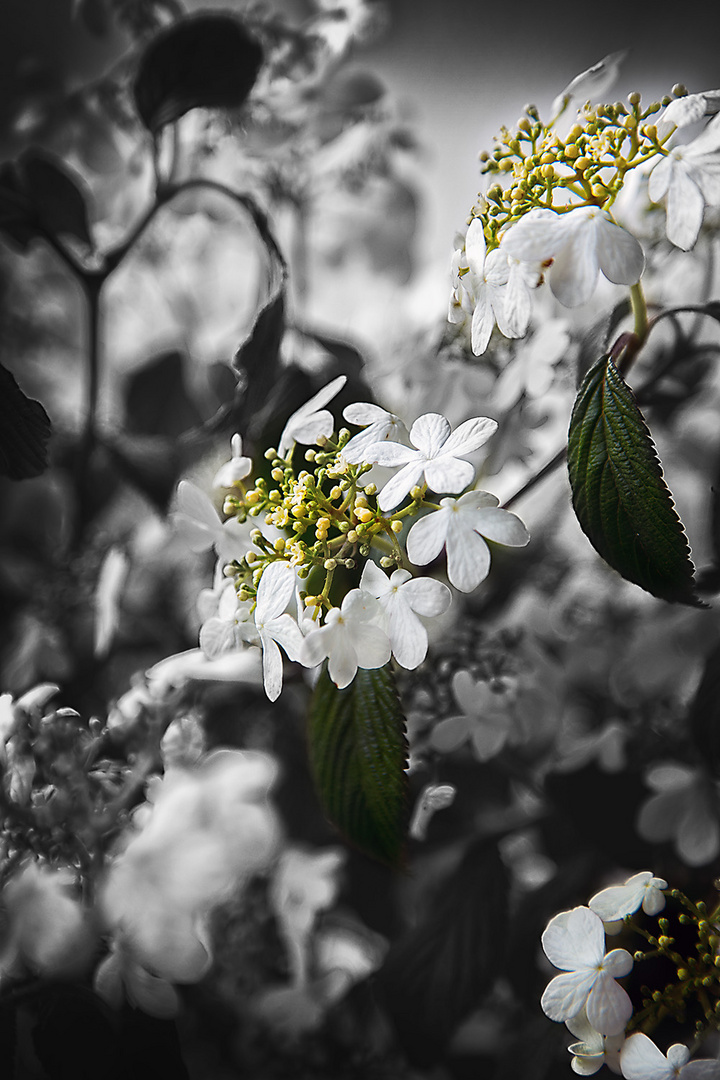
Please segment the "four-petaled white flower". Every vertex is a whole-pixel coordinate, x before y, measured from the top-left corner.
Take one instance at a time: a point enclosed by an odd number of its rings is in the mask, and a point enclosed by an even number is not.
[[[396,569],[389,578],[371,559],[367,561],[360,582],[360,588],[378,600],[385,614],[385,627],[395,659],[405,668],[412,670],[424,660],[428,647],[427,631],[417,615],[429,617],[438,615],[447,610],[453,596],[446,585],[432,578],[415,578],[405,569]]]
[[[699,136],[691,142],[674,148],[656,164],[649,176],[648,193],[651,200],[658,203],[665,197],[667,214],[666,231],[668,239],[676,246],[684,250],[690,250],[694,245],[703,221],[705,205],[720,205],[720,116],[713,119]]]
[[[332,414],[324,407],[336,396],[347,380],[345,375],[341,375],[330,382],[290,416],[279,439],[278,452],[284,458],[294,441],[308,446],[315,443],[322,437],[327,437],[332,433],[334,426]]]
[[[531,263],[553,261],[547,277],[553,294],[567,307],[578,306],[591,298],[600,269],[611,282],[628,285],[637,284],[642,274],[645,262],[643,249],[635,237],[614,222],[606,210],[584,206],[563,213],[550,209],[533,209],[508,229],[502,240],[503,249],[513,257]]]
[[[515,735],[515,726],[512,708],[516,695],[512,679],[505,679],[496,691],[485,680],[476,680],[469,671],[461,670],[455,673],[452,680],[453,695],[462,712],[442,719],[433,728],[430,738],[431,746],[442,753],[450,753],[469,740],[473,752],[478,761],[485,762],[496,756]]]
[[[690,1061],[690,1050],[683,1044],[671,1045],[665,1056],[651,1039],[643,1033],[635,1033],[625,1041],[620,1056],[620,1066],[625,1080],[671,1080],[683,1076],[688,1080],[715,1080],[720,1070],[720,1063],[716,1060],[706,1059]]]
[[[616,979],[628,974],[633,966],[633,958],[625,949],[617,949],[605,954],[605,937],[602,920],[587,907],[576,907],[570,911],[562,912],[552,918],[542,936],[542,946],[549,960],[564,972],[551,980],[542,995],[541,1006],[550,1019],[561,1022],[574,1018],[584,1006],[588,1020],[594,1029],[604,1035],[616,1035],[623,1031],[632,1013],[632,1003],[626,991],[617,984]]]
[[[372,669],[381,667],[389,661],[391,653],[390,641],[379,623],[383,613],[379,602],[361,589],[353,589],[345,597],[340,608],[332,608],[325,617],[325,623],[308,634],[304,641],[300,658],[302,663],[309,667],[315,666],[328,657],[328,673],[333,682],[341,689],[350,684],[356,675],[358,667]]]
[[[650,871],[644,871],[630,877],[623,885],[611,886],[600,891],[589,900],[588,905],[605,923],[613,923],[635,912],[641,907],[647,915],[656,915],[665,908],[665,897],[661,891],[668,888],[668,883],[663,879],[655,877]]]
[[[571,1067],[576,1074],[584,1076],[594,1075],[605,1063],[613,1073],[620,1074],[620,1052],[625,1041],[624,1032],[611,1036],[605,1036],[595,1030],[589,1022],[583,1009],[579,1014],[565,1022],[568,1029],[579,1041],[570,1045],[568,1049],[573,1056]]]
[[[269,564],[263,572],[257,591],[255,615],[255,623],[263,650],[263,677],[264,687],[269,700],[275,701],[282,690],[282,659],[278,645],[282,647],[291,660],[299,660],[303,641],[302,634],[297,624],[285,610],[294,594],[295,586],[295,571],[287,562],[280,561]]]
[[[673,840],[677,852],[684,863],[690,866],[702,866],[713,860],[720,851],[720,793],[717,782],[706,775],[702,769],[675,762],[653,764],[645,773],[645,782],[654,792],[640,808],[637,821],[637,829],[641,837],[654,843]]]
[[[477,417],[465,421],[453,432],[447,419],[439,413],[428,413],[419,417],[412,425],[409,436],[412,448],[393,442],[375,442],[366,447],[366,461],[387,466],[401,466],[400,470],[384,487],[378,497],[378,506],[384,512],[395,508],[424,477],[428,487],[437,492],[460,492],[474,479],[474,467],[461,456],[471,453],[483,445],[497,429],[497,422],[491,418]]]
[[[461,250],[456,251],[453,262],[453,290],[448,317],[450,322],[462,322],[467,315],[471,315],[471,345],[474,355],[482,355],[486,350],[493,330],[496,324],[503,335],[509,338],[522,337],[526,333],[531,315],[530,289],[538,284],[540,276],[539,268],[532,274],[523,263],[509,257],[502,245],[488,253],[481,219],[475,216],[466,230],[464,254]]]
[[[350,423],[360,426],[365,426],[365,430],[353,436],[343,448],[342,455],[349,464],[357,464],[365,460],[365,452],[367,447],[374,443],[390,440],[395,441],[405,438],[407,434],[406,427],[399,417],[372,403],[361,402],[351,404],[344,409],[343,416]]]
[[[446,498],[441,500],[439,509],[418,520],[411,528],[407,538],[407,551],[409,559],[416,565],[425,565],[435,559],[445,546],[449,581],[461,591],[470,593],[486,578],[490,565],[490,552],[485,539],[508,546],[525,546],[529,540],[529,535],[524,525],[516,515],[499,507],[497,497],[487,492],[469,491],[458,499]]]
[[[231,460],[222,465],[215,475],[212,486],[216,488],[231,488],[235,482],[244,479],[250,472],[252,468],[252,460],[242,454],[242,437],[236,433],[231,439],[231,449],[232,455]]]

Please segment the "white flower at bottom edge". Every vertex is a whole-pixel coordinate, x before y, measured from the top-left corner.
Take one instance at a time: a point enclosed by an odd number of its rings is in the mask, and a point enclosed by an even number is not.
[[[669,1047],[667,1055],[663,1055],[661,1051],[649,1037],[642,1033],[635,1033],[626,1040],[620,1055],[620,1064],[623,1077],[627,1080],[672,1080],[677,1077],[685,1076],[687,1080],[712,1080],[720,1074],[720,1063],[713,1059],[690,1061],[690,1050],[684,1044],[675,1044]]]
[[[449,581],[462,592],[471,592],[486,578],[490,568],[490,551],[484,537],[491,541],[509,546],[525,546],[529,540],[529,535],[524,525],[516,515],[499,507],[497,497],[487,492],[469,491],[458,499],[444,498],[440,501],[440,509],[432,512],[414,523],[407,537],[407,551],[410,561],[417,565],[425,565],[431,562],[446,548]]]
[[[610,886],[600,891],[589,900],[588,905],[604,922],[614,922],[634,913],[641,907],[647,915],[656,915],[665,908],[665,899],[662,890],[669,888],[667,881],[653,876],[650,871],[643,871],[631,877],[622,885]]]
[[[573,1055],[571,1067],[576,1074],[586,1076],[593,1075],[605,1064],[613,1073],[620,1074],[620,1052],[625,1041],[624,1032],[611,1036],[604,1036],[595,1030],[589,1022],[583,1009],[579,1014],[565,1022],[567,1028],[579,1041],[570,1045],[567,1050]]]
[[[280,694],[282,687],[282,659],[278,645],[282,647],[291,660],[299,660],[303,641],[302,634],[297,624],[285,610],[294,594],[296,577],[294,569],[286,562],[279,561],[272,563],[264,570],[258,586],[255,615],[255,624],[263,651],[263,680],[266,693],[270,701],[275,701]]]
[[[340,608],[334,607],[326,614],[324,625],[310,631],[303,644],[300,657],[301,663],[312,668],[328,657],[328,672],[333,682],[341,689],[349,685],[355,677],[358,667],[372,669],[381,667],[389,661],[391,653],[390,641],[379,624],[382,614],[382,608],[376,599],[360,589],[353,589],[346,595]]]
[[[366,564],[360,582],[360,588],[377,599],[385,613],[386,629],[394,656],[403,667],[410,670],[415,669],[425,658],[428,647],[428,634],[418,615],[429,617],[436,616],[446,611],[451,602],[452,594],[446,585],[431,578],[413,578],[409,571],[397,568],[389,578],[371,559]]]
[[[644,252],[636,238],[612,220],[608,212],[596,207],[577,207],[564,213],[549,209],[533,209],[508,229],[502,239],[502,246],[508,255],[526,262],[552,262],[547,278],[554,296],[567,307],[575,307],[589,300],[595,288],[599,271],[614,284],[634,285],[640,280],[645,264]]]
[[[551,979],[542,996],[541,1007],[550,1019],[561,1022],[571,1019],[585,1007],[588,1020],[594,1029],[604,1035],[616,1035],[623,1031],[632,1013],[632,1003],[626,991],[617,984],[616,979],[628,974],[633,966],[633,958],[625,949],[617,949],[605,954],[605,935],[602,920],[587,907],[576,907],[570,911],[562,912],[551,919],[542,936],[542,946],[549,960],[564,973]]]

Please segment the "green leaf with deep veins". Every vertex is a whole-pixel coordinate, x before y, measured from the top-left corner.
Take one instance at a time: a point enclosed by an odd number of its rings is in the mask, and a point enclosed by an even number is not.
[[[625,578],[661,599],[702,607],[694,592],[694,568],[686,535],[665,480],[654,444],[633,394],[609,357],[604,356],[589,370],[578,393],[569,426],[568,465],[574,508],[580,525],[601,557]]]
[[[379,669],[359,669],[352,683],[341,691],[335,686],[324,667],[317,684],[311,704],[309,723],[309,753],[317,790],[324,812],[350,843],[366,853],[392,866],[402,864],[407,814],[407,745],[405,735],[405,722],[391,669],[386,666]]]

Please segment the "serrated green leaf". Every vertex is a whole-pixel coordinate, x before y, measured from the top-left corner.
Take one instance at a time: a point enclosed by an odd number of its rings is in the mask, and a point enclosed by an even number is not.
[[[165,125],[177,120],[193,108],[237,108],[243,104],[256,80],[263,58],[262,48],[239,19],[231,15],[218,12],[200,14],[183,19],[160,32],[150,43],[141,57],[134,85],[135,102],[140,117],[147,128],[155,135]]]
[[[702,607],[694,592],[694,569],[684,528],[678,516],[651,437],[632,393],[609,357],[602,357],[588,372],[579,391],[572,414],[568,444],[568,466],[574,508],[581,527],[601,557],[624,577],[660,599]]]
[[[352,683],[342,690],[338,689],[323,668],[314,693],[309,717],[309,754],[319,797],[326,815],[351,843],[367,854],[395,867],[402,862],[407,812],[407,745],[405,737],[405,722],[391,669],[387,666],[379,669],[359,669]]]

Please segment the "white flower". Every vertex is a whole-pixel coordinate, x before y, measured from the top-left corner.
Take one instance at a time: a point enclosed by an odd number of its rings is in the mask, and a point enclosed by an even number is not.
[[[215,611],[210,612],[200,628],[199,643],[203,652],[210,660],[214,660],[230,650],[239,648],[242,641],[248,641],[255,645],[259,644],[259,636],[255,630],[255,624],[251,620],[251,601],[239,602],[234,583],[225,578],[217,590],[205,590],[202,598],[208,607],[213,600]]]
[[[695,243],[703,220],[705,205],[716,205],[720,203],[720,117],[715,117],[697,138],[688,144],[675,147],[655,165],[649,177],[648,192],[650,199],[657,203],[665,197],[667,214],[666,231],[669,241],[683,250],[690,250]]]
[[[177,511],[173,513],[172,518],[177,530],[193,552],[200,553],[209,550],[214,547],[219,557],[225,561],[240,560],[252,547],[250,536],[252,526],[248,523],[240,523],[233,517],[223,523],[208,495],[190,481],[184,480],[179,483],[177,491]]]
[[[586,302],[594,291],[599,270],[613,283],[631,285],[638,282],[644,269],[645,259],[641,245],[632,235],[614,222],[606,211],[593,207],[579,207],[564,213],[549,209],[534,209],[509,228],[502,241],[502,246],[509,255],[530,263],[553,261],[547,277],[552,291],[564,306],[573,307]]]
[[[395,415],[372,403],[361,402],[348,405],[343,412],[344,418],[350,423],[360,426],[366,426],[365,430],[352,437],[342,450],[343,457],[349,464],[357,464],[365,460],[365,451],[371,444],[388,440],[397,441],[406,437],[407,431],[403,422]]]
[[[712,115],[720,111],[720,90],[712,90],[698,93],[685,95],[670,102],[656,120],[655,124],[659,138],[662,139],[675,128],[681,128],[697,122],[706,116]]]
[[[417,565],[425,565],[431,562],[446,548],[449,581],[462,592],[471,592],[486,578],[490,567],[490,551],[483,537],[491,541],[509,546],[525,546],[529,540],[529,535],[524,525],[516,515],[499,507],[497,498],[488,492],[470,491],[458,499],[446,498],[441,500],[439,509],[418,520],[411,528],[407,538],[407,553],[411,561]]]
[[[257,591],[255,621],[263,651],[263,677],[264,687],[269,700],[275,701],[282,690],[282,659],[278,646],[280,644],[291,660],[299,660],[304,638],[297,624],[290,615],[284,613],[295,591],[295,571],[287,562],[278,561],[270,564],[263,572]]]
[[[299,848],[287,847],[280,856],[272,878],[269,895],[270,905],[278,921],[279,929],[287,947],[292,983],[297,986],[307,984],[310,964],[310,937],[318,915],[334,903],[340,886],[339,873],[345,858],[344,852],[336,848],[330,848],[311,853]]]
[[[359,589],[353,589],[346,595],[340,608],[332,608],[326,615],[324,625],[311,631],[304,641],[300,658],[301,662],[307,666],[315,666],[327,657],[329,661],[328,670],[331,679],[341,689],[350,684],[355,677],[358,667],[369,669],[381,667],[389,661],[391,653],[390,640],[377,622],[382,616],[382,609],[377,600]]]
[[[587,907],[577,907],[570,911],[562,912],[551,919],[542,936],[542,946],[549,960],[564,973],[551,979],[542,996],[541,1007],[551,1020],[566,1021],[576,1016],[584,1006],[588,1019],[594,1029],[604,1035],[616,1035],[623,1031],[632,1013],[632,1003],[626,991],[616,983],[616,979],[629,973],[633,965],[633,958],[625,949],[617,949],[605,954],[605,937],[602,920]]]
[[[629,878],[623,885],[611,886],[600,891],[591,898],[588,905],[604,922],[614,922],[634,913],[641,907],[647,915],[657,915],[665,906],[665,899],[662,890],[667,889],[668,884],[665,880],[653,876],[650,871],[643,871]]]
[[[347,381],[345,375],[341,375],[330,382],[290,416],[279,439],[278,452],[284,458],[294,441],[306,445],[316,443],[320,437],[327,437],[333,432],[334,422],[331,412],[323,407],[334,398]]]
[[[561,93],[554,100],[552,107],[553,122],[565,109],[571,100],[575,99],[582,102],[598,100],[612,87],[618,76],[620,66],[628,52],[624,50],[610,54],[589,68],[573,78]]]
[[[453,694],[462,714],[445,717],[433,728],[430,739],[432,747],[442,753],[452,752],[469,739],[477,761],[484,762],[496,756],[511,739],[514,733],[514,727],[511,709],[514,699],[514,686],[507,679],[497,692],[484,680],[475,680],[469,671],[461,670],[454,674],[452,681]]]
[[[474,355],[481,355],[486,351],[495,324],[507,338],[521,337],[526,333],[531,313],[530,288],[538,284],[539,272],[529,278],[527,268],[515,259],[510,259],[502,245],[488,253],[481,218],[474,217],[467,229],[464,254],[459,250],[454,257],[454,288],[448,317],[451,322],[463,321],[466,314],[471,314],[471,345]]]
[[[409,571],[397,568],[389,578],[371,559],[366,564],[360,582],[360,588],[378,600],[385,614],[385,626],[394,656],[403,667],[411,670],[417,667],[425,658],[428,646],[427,631],[417,615],[429,617],[438,615],[447,610],[453,596],[446,585],[431,578],[413,578]]]
[[[645,839],[655,843],[673,839],[678,856],[689,866],[701,866],[713,860],[720,851],[720,823],[718,819],[719,804],[717,786],[699,769],[676,763],[660,763],[650,768],[645,775],[645,781],[654,792],[640,809],[637,822],[638,833]]]
[[[620,1075],[620,1052],[625,1040],[623,1033],[612,1036],[605,1036],[595,1030],[589,1022],[583,1009],[579,1014],[565,1022],[568,1029],[580,1041],[572,1044],[567,1048],[573,1056],[571,1067],[576,1074],[586,1076],[595,1074],[604,1063],[616,1074]]]
[[[242,455],[242,440],[240,435],[236,433],[232,436],[231,444],[232,458],[217,471],[212,484],[213,488],[231,488],[235,482],[244,479],[250,472],[252,468],[252,459]]]
[[[384,487],[378,497],[378,506],[384,513],[399,504],[424,475],[428,487],[437,492],[461,492],[474,478],[474,467],[461,456],[471,453],[484,444],[497,428],[497,422],[491,418],[478,417],[467,420],[453,432],[447,419],[438,413],[428,413],[419,417],[410,428],[410,441],[415,449],[389,442],[385,443],[377,442],[366,448],[366,461],[387,466],[401,466],[400,470]]]
[[[670,1080],[683,1076],[690,1080],[710,1080],[717,1077],[720,1064],[717,1060],[709,1059],[690,1061],[690,1050],[684,1044],[673,1044],[665,1056],[649,1037],[642,1033],[635,1033],[626,1040],[620,1055],[620,1063],[623,1077],[627,1080]]]

